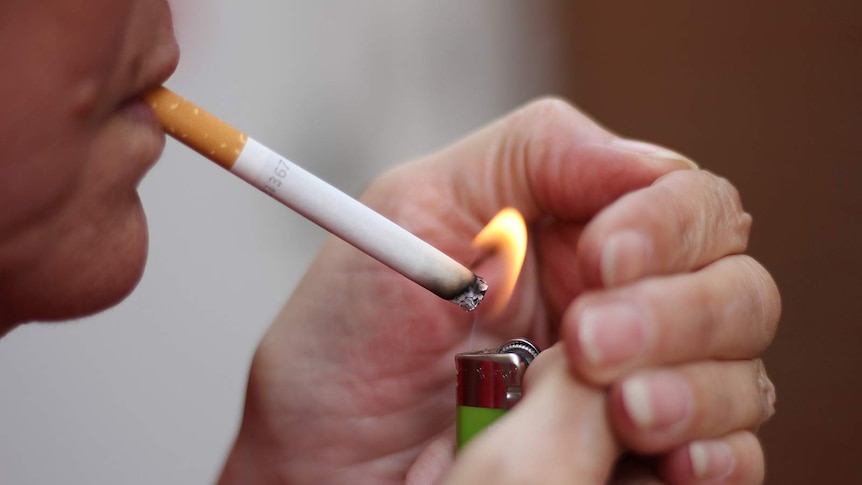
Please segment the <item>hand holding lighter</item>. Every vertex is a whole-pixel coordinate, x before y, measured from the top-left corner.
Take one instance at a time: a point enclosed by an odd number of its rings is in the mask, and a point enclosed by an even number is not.
[[[456,425],[457,443],[459,449],[474,436],[493,423],[515,405],[521,399],[523,378],[528,366],[539,353],[539,349],[527,339],[515,339],[507,342],[498,349],[489,349],[481,351],[457,354],[455,358],[457,371],[457,402]]]

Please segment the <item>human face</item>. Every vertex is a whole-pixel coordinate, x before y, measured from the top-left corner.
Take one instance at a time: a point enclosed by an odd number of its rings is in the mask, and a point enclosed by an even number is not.
[[[163,150],[164,135],[151,110],[136,98],[146,90],[162,83],[174,70],[179,56],[169,8],[165,0],[3,0],[0,4],[0,91],[4,97],[0,120],[0,335],[22,321],[65,319],[85,315],[115,304],[132,290],[142,274],[147,252],[146,220],[135,188]]]

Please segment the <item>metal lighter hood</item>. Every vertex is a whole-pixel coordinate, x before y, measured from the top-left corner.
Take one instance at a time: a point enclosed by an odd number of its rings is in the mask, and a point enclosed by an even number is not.
[[[459,447],[482,429],[489,425],[514,405],[521,399],[523,378],[529,365],[539,352],[538,348],[526,339],[515,339],[505,343],[499,348],[459,354],[455,356],[457,373],[457,430]]]

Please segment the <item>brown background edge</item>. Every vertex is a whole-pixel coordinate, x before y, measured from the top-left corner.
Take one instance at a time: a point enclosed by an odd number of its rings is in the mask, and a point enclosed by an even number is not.
[[[692,157],[704,168],[727,177],[740,189],[746,209],[755,217],[749,252],[767,267],[779,284],[783,299],[783,317],[777,338],[765,358],[768,371],[778,389],[777,415],[759,431],[767,455],[767,484],[855,483],[859,474],[857,461],[862,450],[857,434],[862,430],[862,353],[858,349],[862,339],[862,135],[862,1],[714,2],[646,2],[633,0],[612,2],[593,1],[557,2],[548,19],[554,32],[560,94],[621,135],[662,143]]]

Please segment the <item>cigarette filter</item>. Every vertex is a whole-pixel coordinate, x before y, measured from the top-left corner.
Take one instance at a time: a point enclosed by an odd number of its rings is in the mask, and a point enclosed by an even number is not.
[[[519,401],[522,395],[522,381],[527,368],[540,351],[529,339],[515,339],[507,342],[499,348],[459,354],[455,356],[457,372],[457,401],[456,424],[457,443],[459,449],[472,438],[503,415]]]

